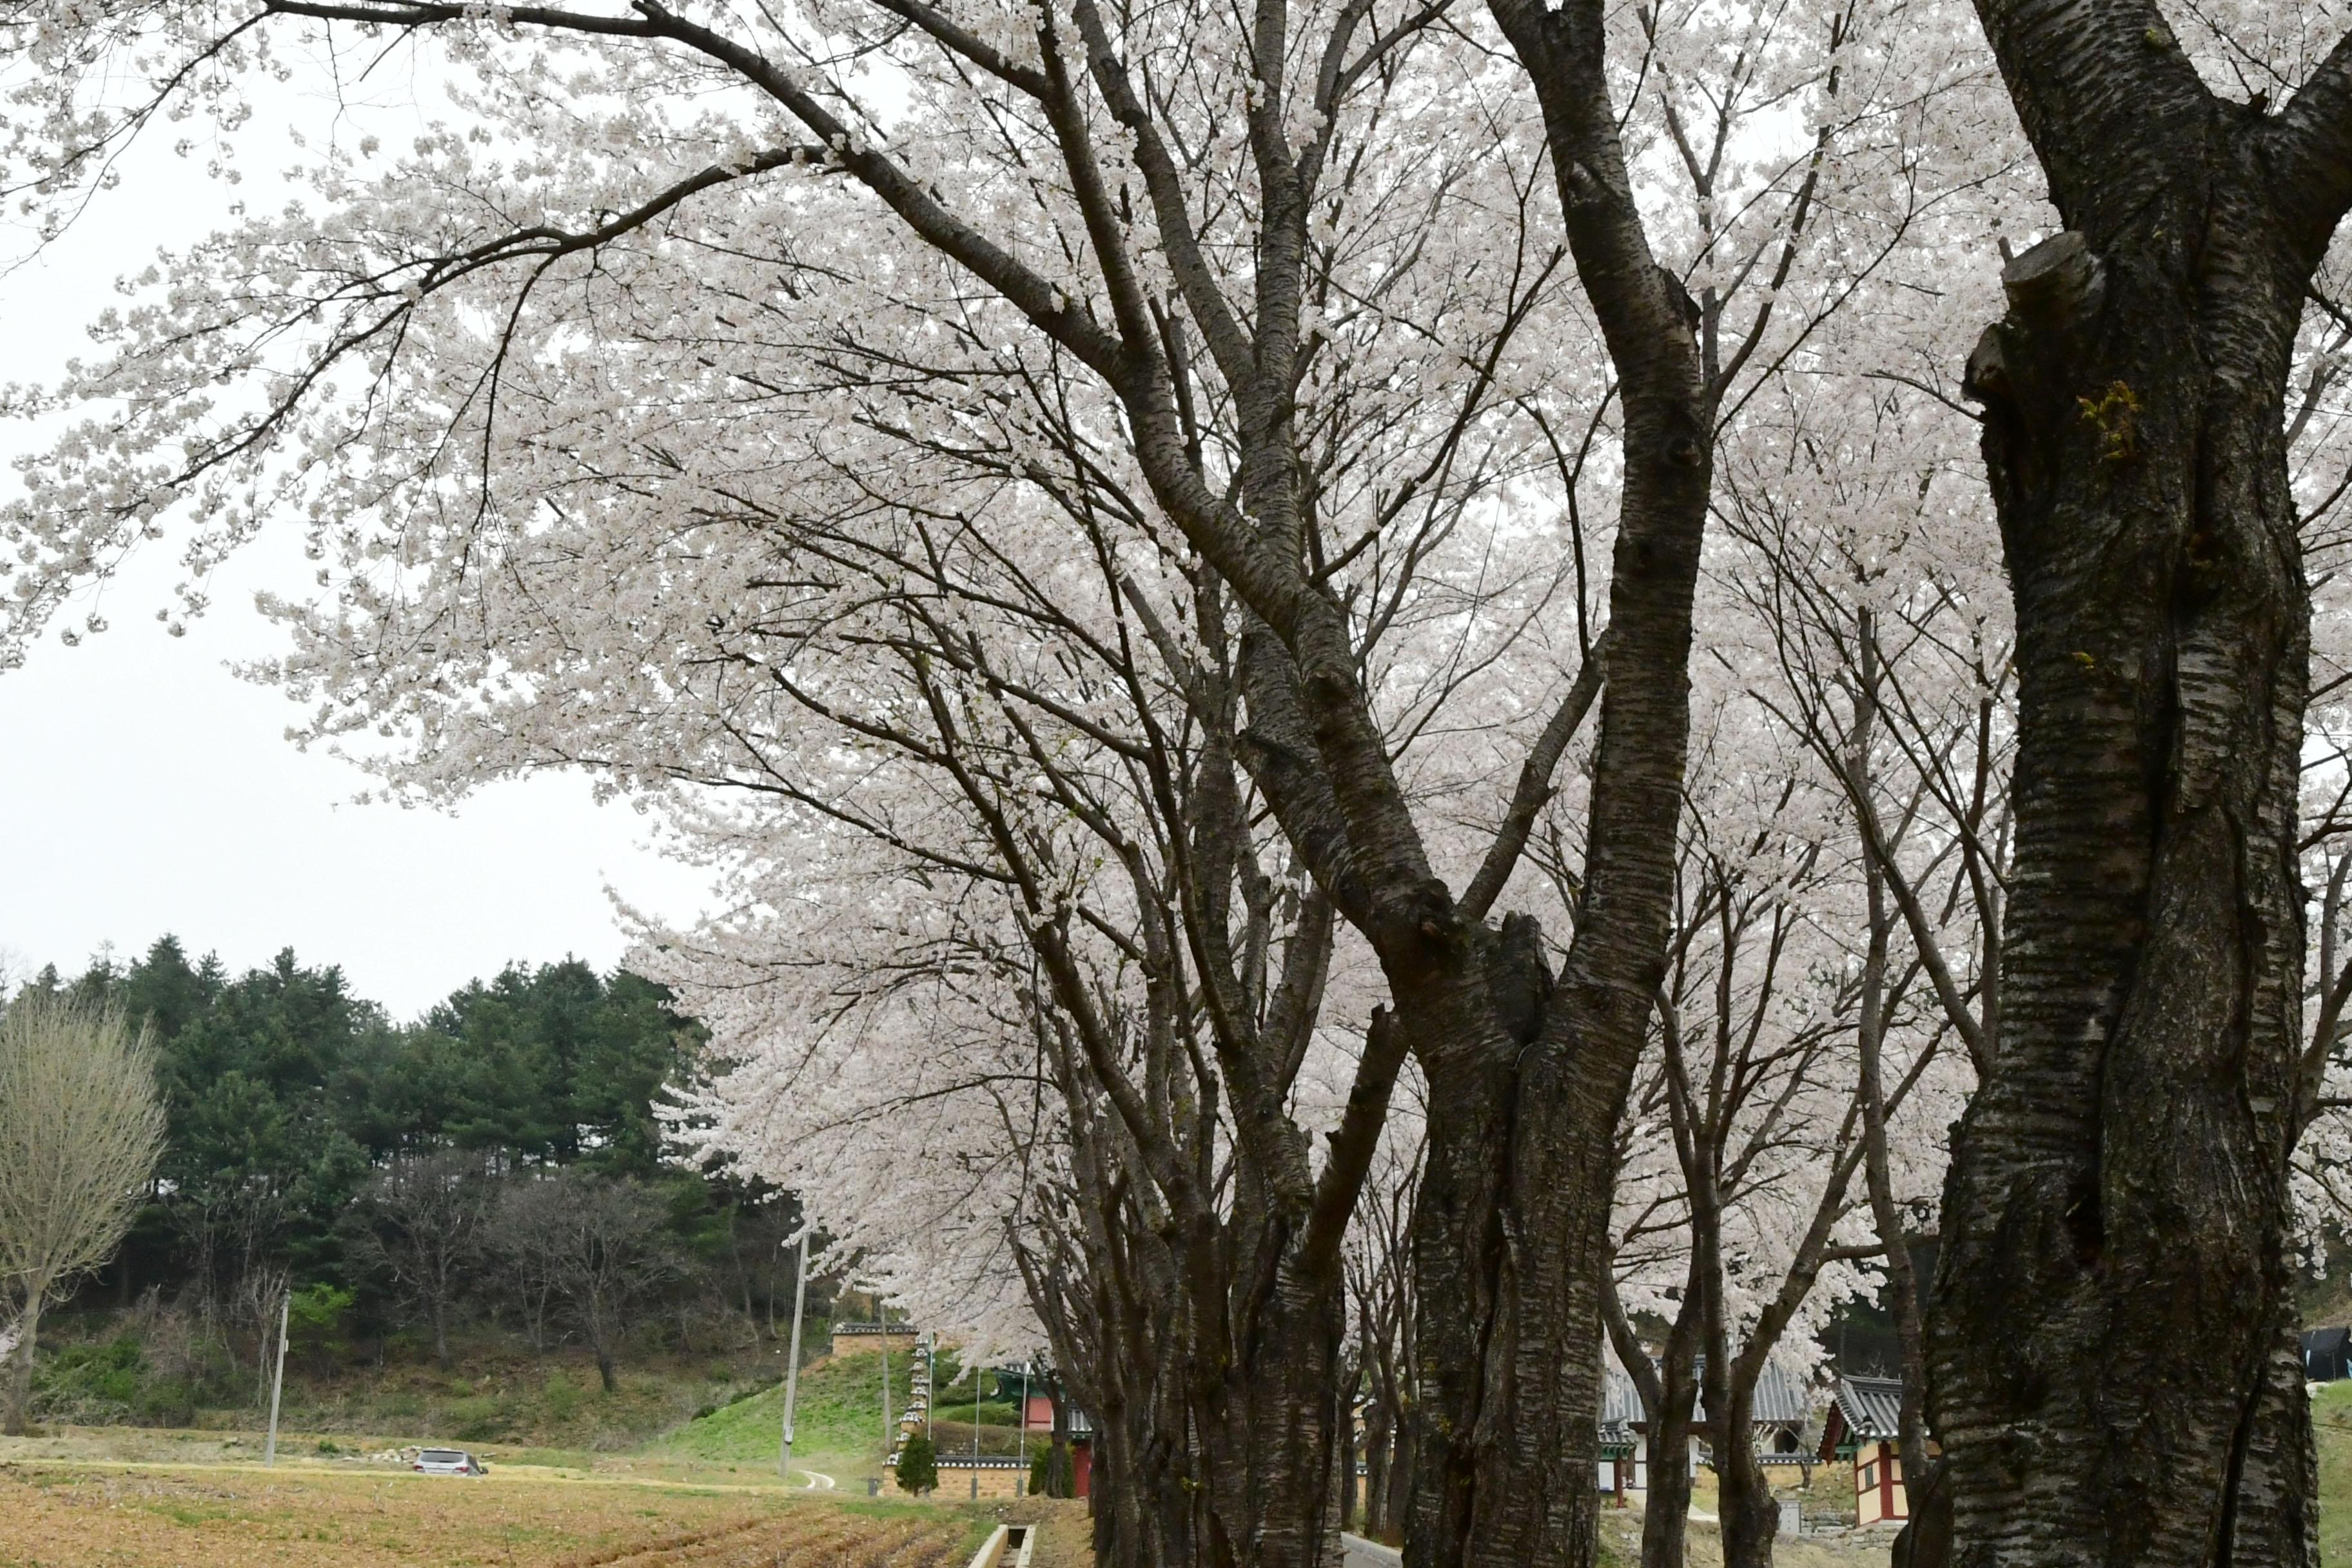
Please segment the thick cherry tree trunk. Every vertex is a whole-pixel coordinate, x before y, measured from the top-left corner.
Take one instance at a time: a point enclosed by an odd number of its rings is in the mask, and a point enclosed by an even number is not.
[[[1684,1568],[1692,1485],[1691,1455],[1700,1394],[1697,1363],[1706,1297],[1702,1289],[1705,1261],[1695,1247],[1685,1273],[1679,1310],[1654,1363],[1647,1353],[1612,1285],[1603,1298],[1604,1323],[1618,1362],[1636,1387],[1643,1415],[1641,1431],[1648,1458],[1640,1550],[1641,1568]]]
[[[1346,1306],[1336,1255],[1283,1242],[1284,1215],[1233,1233],[1212,1226],[1197,1237],[1153,1236],[1132,1215],[1116,1226],[1099,1213],[1092,1217],[1087,1289],[1064,1296],[1040,1285],[1045,1271],[1030,1268],[1031,1286],[1075,1399],[1095,1417],[1096,1562],[1108,1568],[1316,1568],[1337,1553],[1339,1528],[1334,1482],[1339,1446],[1338,1360]],[[1227,1265],[1272,1253],[1271,1279],[1233,1279]],[[1256,1194],[1241,1194],[1237,1207],[1257,1204]]]
[[[1419,977],[1390,971],[1391,990],[1428,1083],[1427,1151],[1414,1223],[1414,1266],[1427,1308],[1418,1317],[1415,1477],[1404,1545],[1412,1568],[1457,1564],[1591,1563],[1597,1553],[1601,1306],[1615,1173],[1614,1130],[1637,1065],[1664,958],[1686,724],[1690,604],[1704,514],[1705,473],[1696,445],[1678,434],[1648,446],[1650,462],[1677,467],[1671,502],[1641,510],[1642,487],[1630,482],[1612,594],[1612,641],[1581,920],[1559,982],[1545,972],[1532,921],[1467,935],[1461,945],[1479,956]]]
[[[1411,1568],[1592,1563],[1597,1554],[1601,1292],[1610,1259],[1617,1122],[1643,1050],[1667,947],[1686,745],[1692,605],[1711,480],[1712,415],[1686,293],[1654,261],[1633,195],[1604,73],[1604,10],[1599,0],[1489,0],[1491,8],[1537,87],[1570,250],[1620,378],[1624,468],[1582,897],[1575,937],[1556,985],[1542,974],[1532,935],[1502,937],[1500,971],[1461,933],[1445,962],[1421,974],[1388,966],[1400,1020],[1413,1037],[1430,1089],[1429,1146],[1415,1226],[1415,1266],[1428,1310],[1422,1312],[1417,1477],[1405,1541]]]
[[[1950,1560],[1965,1565],[2315,1563],[2313,1446],[2293,1348],[2287,1185],[2304,935],[2295,818],[2309,613],[2283,433],[2284,388],[2306,283],[2347,190],[2343,51],[2281,118],[2207,94],[2153,5],[1980,1],[1980,9],[2069,230],[2014,260],[2003,274],[2011,308],[1969,362],[2016,608],[2020,693],[2015,871],[2000,953],[2003,1000],[1995,1058],[1956,1139],[1926,1352],[1950,1501]]]
[[[1664,1370],[1664,1397],[1651,1416],[1646,1434],[1648,1488],[1644,1495],[1641,1551],[1642,1568],[1684,1568],[1693,1482],[1691,1457],[1696,1388],[1686,1366],[1678,1372],[1671,1366]]]
[[[1343,1293],[1336,1268],[1325,1278],[1286,1257],[1249,1320],[1248,1336],[1214,1364],[1196,1367],[1198,1419],[1202,1429],[1204,1468],[1213,1504],[1200,1563],[1220,1568],[1314,1568],[1339,1549],[1339,1501],[1333,1489],[1339,1452],[1338,1363],[1345,1316]]]
[[[1123,1407],[1097,1421],[1090,1489],[1094,1515],[1094,1560],[1099,1568],[1155,1568],[1193,1562],[1194,1536],[1183,1457],[1171,1452],[1163,1436]]]
[[[1719,1534],[1725,1568],[1771,1568],[1779,1524],[1778,1504],[1753,1443],[1754,1384],[1727,1378],[1720,1385],[1710,1369],[1708,1409],[1713,1433],[1712,1454],[1719,1482]]]
[[[1408,1421],[1400,1425],[1393,1434],[1393,1453],[1384,1500],[1381,1529],[1383,1540],[1401,1533],[1402,1522],[1408,1516],[1415,1473],[1415,1433],[1413,1424]]]
[[[1385,1506],[1392,1447],[1392,1427],[1384,1405],[1375,1402],[1367,1415],[1365,1433],[1365,1474],[1361,1532],[1377,1540],[1387,1529]]]
[[[1497,1430],[1482,1423],[1499,1371],[1488,1363],[1490,1339],[1500,1311],[1516,1058],[1535,1037],[1549,984],[1533,921],[1508,924],[1505,940],[1533,1003],[1517,1029],[1507,1029],[1496,1017],[1483,967],[1417,988],[1410,1007],[1398,996],[1400,1019],[1412,1036],[1428,1087],[1425,1151],[1412,1221],[1413,1269],[1423,1305],[1416,1325],[1418,1381],[1408,1416],[1415,1430],[1419,1456],[1403,1520],[1405,1559],[1412,1568],[1434,1568],[1465,1562],[1483,1495],[1505,1484],[1496,1464]]]

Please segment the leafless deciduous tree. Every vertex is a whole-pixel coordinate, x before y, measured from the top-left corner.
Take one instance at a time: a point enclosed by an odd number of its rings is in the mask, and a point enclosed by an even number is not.
[[[615,1362],[633,1311],[651,1289],[669,1276],[676,1266],[661,1242],[662,1215],[657,1198],[635,1184],[568,1168],[541,1180],[518,1182],[501,1196],[492,1224],[491,1245],[519,1264],[518,1277],[543,1282],[542,1299],[561,1308],[590,1342],[605,1393],[616,1392]]]
[[[463,1282],[463,1270],[480,1245],[486,1204],[480,1158],[457,1151],[440,1151],[397,1162],[379,1174],[368,1193],[370,1224],[362,1251],[383,1267],[431,1324],[437,1363],[446,1369],[450,1363],[447,1338],[448,1319]]]
[[[120,1011],[34,993],[20,997],[0,1019],[0,1281],[18,1312],[5,1417],[6,1432],[23,1433],[39,1319],[44,1306],[82,1273],[103,1263],[118,1247],[161,1152],[164,1121],[155,1089],[151,1040],[143,1028],[134,1030]]]

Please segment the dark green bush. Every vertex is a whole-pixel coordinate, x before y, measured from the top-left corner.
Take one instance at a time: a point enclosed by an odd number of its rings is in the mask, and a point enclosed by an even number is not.
[[[1033,1439],[1029,1446],[1030,1464],[1028,1491],[1031,1496],[1067,1498],[1074,1494],[1074,1480],[1069,1454],[1066,1447],[1061,1457],[1062,1461],[1058,1468],[1053,1464],[1054,1455],[1051,1440],[1047,1438]]]
[[[937,1458],[933,1443],[927,1436],[916,1436],[907,1439],[900,1451],[896,1470],[896,1483],[901,1490],[919,1496],[936,1490],[938,1484]]]
[[[123,1419],[138,1407],[148,1375],[135,1335],[124,1334],[105,1342],[60,1344],[53,1354],[43,1355],[37,1368],[36,1405],[49,1416],[85,1423]]]

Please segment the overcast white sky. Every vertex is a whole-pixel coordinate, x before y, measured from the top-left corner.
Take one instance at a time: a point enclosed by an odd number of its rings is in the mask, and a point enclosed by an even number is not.
[[[669,919],[689,919],[705,901],[702,875],[654,855],[645,820],[624,806],[597,807],[583,779],[549,777],[493,787],[453,815],[351,802],[368,779],[324,752],[300,753],[282,735],[294,712],[281,695],[241,681],[224,664],[273,648],[275,633],[250,607],[255,587],[302,583],[299,546],[260,547],[215,581],[214,609],[176,640],[152,619],[176,578],[176,541],[163,540],[105,591],[110,631],[68,648],[50,632],[22,668],[0,672],[0,954],[9,969],[48,963],[76,971],[108,942],[127,958],[166,931],[241,970],[290,945],[306,961],[341,963],[359,992],[405,1016],[509,960],[546,961],[574,954],[608,967],[625,946],[606,889]],[[110,301],[111,279],[213,226],[224,192],[152,149],[53,255],[0,277],[0,380],[42,380],[88,345],[81,326]],[[30,433],[0,424],[0,459],[24,448]],[[248,164],[274,161],[248,136]],[[267,201],[266,174],[242,194]],[[0,468],[0,495],[15,489],[14,471]]]

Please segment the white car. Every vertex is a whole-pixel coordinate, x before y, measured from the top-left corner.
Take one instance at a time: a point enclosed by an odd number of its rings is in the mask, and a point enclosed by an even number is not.
[[[450,1448],[425,1448],[420,1451],[411,1468],[418,1473],[465,1476],[487,1476],[487,1467],[467,1451]]]

